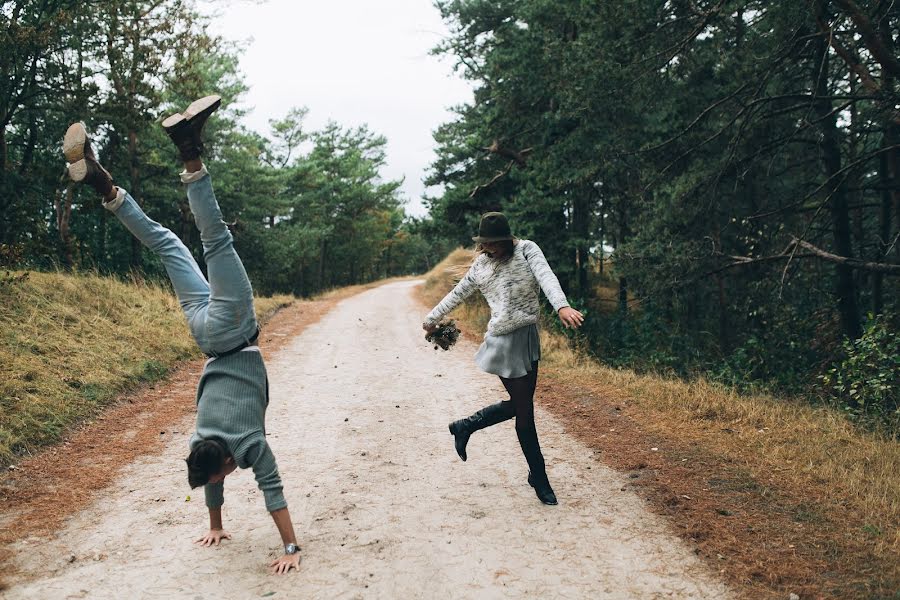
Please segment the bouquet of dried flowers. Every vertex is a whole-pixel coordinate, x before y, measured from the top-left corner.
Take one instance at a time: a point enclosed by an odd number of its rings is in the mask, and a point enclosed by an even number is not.
[[[434,331],[426,334],[425,339],[429,342],[434,344],[434,348],[436,351],[439,347],[446,351],[457,342],[461,331],[458,329],[454,320],[440,322]]]

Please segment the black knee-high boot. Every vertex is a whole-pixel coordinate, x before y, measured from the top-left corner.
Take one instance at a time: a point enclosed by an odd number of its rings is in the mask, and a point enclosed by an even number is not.
[[[452,422],[449,426],[450,433],[454,435],[456,451],[463,461],[467,461],[466,446],[470,436],[474,432],[510,419],[515,415],[515,409],[512,402],[504,401],[486,407],[466,418]]]
[[[540,447],[536,430],[533,426],[516,429],[520,445],[529,467],[528,483],[533,487],[537,496],[542,503],[549,505],[557,505],[557,499],[547,477],[544,459]]]

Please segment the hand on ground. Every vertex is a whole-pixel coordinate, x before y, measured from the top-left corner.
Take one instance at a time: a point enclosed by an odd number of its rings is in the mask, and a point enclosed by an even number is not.
[[[570,307],[564,307],[559,310],[559,317],[566,328],[576,329],[582,325],[584,320],[582,313]]]
[[[269,565],[271,570],[272,574],[285,574],[289,572],[291,568],[295,569],[299,572],[300,556],[299,552],[294,554],[281,556]]]
[[[197,539],[196,539],[194,543],[204,546],[210,546],[214,545],[218,546],[223,539],[230,539],[232,538],[231,534],[222,529],[211,529],[209,532]]]

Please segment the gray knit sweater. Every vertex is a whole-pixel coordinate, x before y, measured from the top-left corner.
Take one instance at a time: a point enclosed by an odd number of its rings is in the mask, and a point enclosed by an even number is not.
[[[425,325],[435,325],[476,290],[480,290],[490,307],[491,317],[487,327],[486,335],[504,335],[524,326],[538,322],[539,304],[538,288],[542,290],[556,311],[569,305],[557,279],[538,245],[530,240],[519,240],[514,247],[513,255],[507,260],[498,262],[483,254],[479,255],[461,280],[426,317]]]
[[[190,439],[191,446],[201,439],[217,437],[224,441],[239,468],[252,468],[259,488],[263,493],[267,510],[271,512],[287,506],[282,490],[283,488],[275,460],[265,437],[265,414],[268,403],[268,382],[264,363],[259,350],[245,350],[227,356],[208,360],[198,385],[196,431]],[[224,502],[224,484],[221,482],[205,486],[206,505],[211,508],[221,507]]]

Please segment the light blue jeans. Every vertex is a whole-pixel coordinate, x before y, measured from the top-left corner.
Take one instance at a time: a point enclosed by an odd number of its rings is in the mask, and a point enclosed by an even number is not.
[[[204,353],[211,355],[225,352],[249,341],[257,331],[252,288],[244,267],[233,246],[233,238],[224,221],[212,187],[211,180],[204,167],[201,172],[181,175],[186,187],[189,204],[199,230],[209,279],[205,278],[191,253],[174,233],[148,217],[128,193],[120,189],[117,198],[105,204],[134,236],[161,258],[187,320],[192,335]]]

